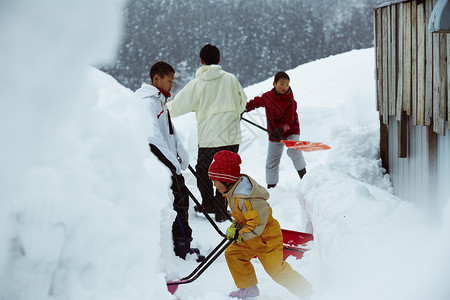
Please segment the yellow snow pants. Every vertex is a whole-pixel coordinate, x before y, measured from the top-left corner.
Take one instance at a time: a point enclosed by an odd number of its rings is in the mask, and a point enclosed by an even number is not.
[[[281,227],[276,219],[269,217],[266,227],[261,236],[256,237],[245,241],[240,244],[234,243],[229,246],[225,252],[226,260],[230,271],[235,283],[238,288],[248,288],[258,283],[255,272],[250,260],[256,255],[263,266],[265,270],[274,281],[288,289],[292,293],[300,298],[311,294],[311,285],[306,279],[293,269],[287,262],[283,261],[283,247]]]

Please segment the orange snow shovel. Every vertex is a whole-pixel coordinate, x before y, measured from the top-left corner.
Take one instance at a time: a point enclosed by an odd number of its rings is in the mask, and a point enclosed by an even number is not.
[[[281,140],[281,141],[286,147],[291,148],[292,148],[306,152],[309,152],[321,150],[327,150],[331,148],[331,147],[325,144],[318,142],[301,141],[285,140]]]
[[[319,142],[299,141],[281,139],[281,141],[286,147],[295,149],[300,150],[305,152],[309,152],[321,150],[326,150],[331,149],[331,147],[325,144]],[[245,118],[241,117],[241,119],[269,133],[273,133],[272,132],[261,126]]]

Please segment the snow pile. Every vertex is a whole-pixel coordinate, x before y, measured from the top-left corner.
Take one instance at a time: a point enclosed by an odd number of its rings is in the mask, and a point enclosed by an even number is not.
[[[0,227],[1,299],[162,299],[167,298],[163,276],[158,269],[160,231],[159,226],[161,208],[167,195],[168,178],[164,177],[157,181],[153,179],[152,172],[167,173],[149,154],[144,131],[132,92],[122,87],[114,79],[86,66],[112,57],[120,31],[120,1],[83,1],[12,1],[2,2],[0,13],[0,89],[1,107],[0,111],[2,147],[0,156],[1,174]],[[155,289],[149,282],[159,283],[161,289]]]
[[[197,265],[193,256],[184,261],[174,257],[171,248],[170,228],[174,215],[168,190],[170,174],[149,152],[146,140],[148,120],[131,91],[121,86],[110,76],[86,66],[112,56],[119,31],[120,1],[85,1],[59,3],[19,1],[4,3],[0,12],[0,86],[2,127],[0,227],[1,299],[175,299],[166,290],[165,279],[188,275]],[[378,156],[378,116],[374,109],[373,48],[347,53],[304,65],[289,71],[292,87],[299,106],[302,139],[323,142],[332,146],[331,150],[305,154],[308,172],[301,182],[286,155],[282,157],[279,186],[270,190],[274,215],[285,229],[304,230],[309,221],[315,235],[313,247],[302,260],[287,260],[312,282],[316,291],[313,300],[447,299],[450,292],[445,280],[449,277],[450,225],[450,207],[442,214],[442,228],[434,228],[418,208],[393,196],[388,176],[383,174]],[[178,287],[177,296],[183,299],[228,299],[228,292],[235,288],[222,255],[196,282]],[[266,133],[243,122],[244,141],[239,152],[243,159],[242,170],[263,184],[267,139]],[[196,246],[205,254],[222,239],[203,218],[197,217],[191,208],[190,221]],[[197,161],[195,117],[190,114],[173,120],[191,156],[191,166]],[[263,299],[294,299],[291,295],[271,280],[256,259],[255,266]],[[250,98],[272,88],[272,77],[245,90]],[[264,111],[255,111],[246,116],[262,125],[265,121]],[[193,176],[188,171],[184,173],[189,188],[198,196]],[[224,231],[228,225],[225,221],[218,226]]]

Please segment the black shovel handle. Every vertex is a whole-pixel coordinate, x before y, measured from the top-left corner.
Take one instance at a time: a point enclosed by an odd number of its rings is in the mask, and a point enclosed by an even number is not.
[[[260,125],[253,122],[241,116],[241,119],[261,129],[272,135],[275,132],[270,131],[267,129],[261,126]],[[278,138],[281,140],[288,140],[288,139],[280,137]]]
[[[211,224],[215,229],[222,237],[226,237],[226,236],[218,227],[215,222],[214,222],[206,211],[189,189],[185,186],[188,193],[191,198],[194,202],[201,210],[201,211]]]
[[[230,245],[235,241],[232,239],[228,240],[227,238],[224,238],[219,244],[192,273],[178,281],[173,281],[167,282],[167,286],[172,285],[186,284],[192,282],[198,278],[227,248]]]
[[[241,119],[261,129],[269,133],[270,134],[272,134],[272,132],[261,126],[260,125],[253,122],[241,116]]]

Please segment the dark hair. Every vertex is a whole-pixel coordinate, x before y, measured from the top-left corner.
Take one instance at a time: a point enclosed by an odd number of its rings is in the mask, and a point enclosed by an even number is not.
[[[162,78],[167,75],[171,73],[175,73],[175,71],[173,67],[169,64],[165,62],[161,61],[159,61],[152,66],[149,73],[151,82],[152,82],[155,75],[159,75]]]
[[[225,187],[226,191],[228,192],[230,189],[235,183],[229,182],[220,181]]]
[[[220,53],[219,49],[215,46],[210,44],[206,44],[201,50],[200,53],[200,57],[206,65],[217,64],[219,63],[220,59]]]
[[[274,81],[275,83],[279,81],[281,79],[286,79],[290,80],[289,76],[285,72],[281,71],[279,72],[277,72],[275,76]]]

